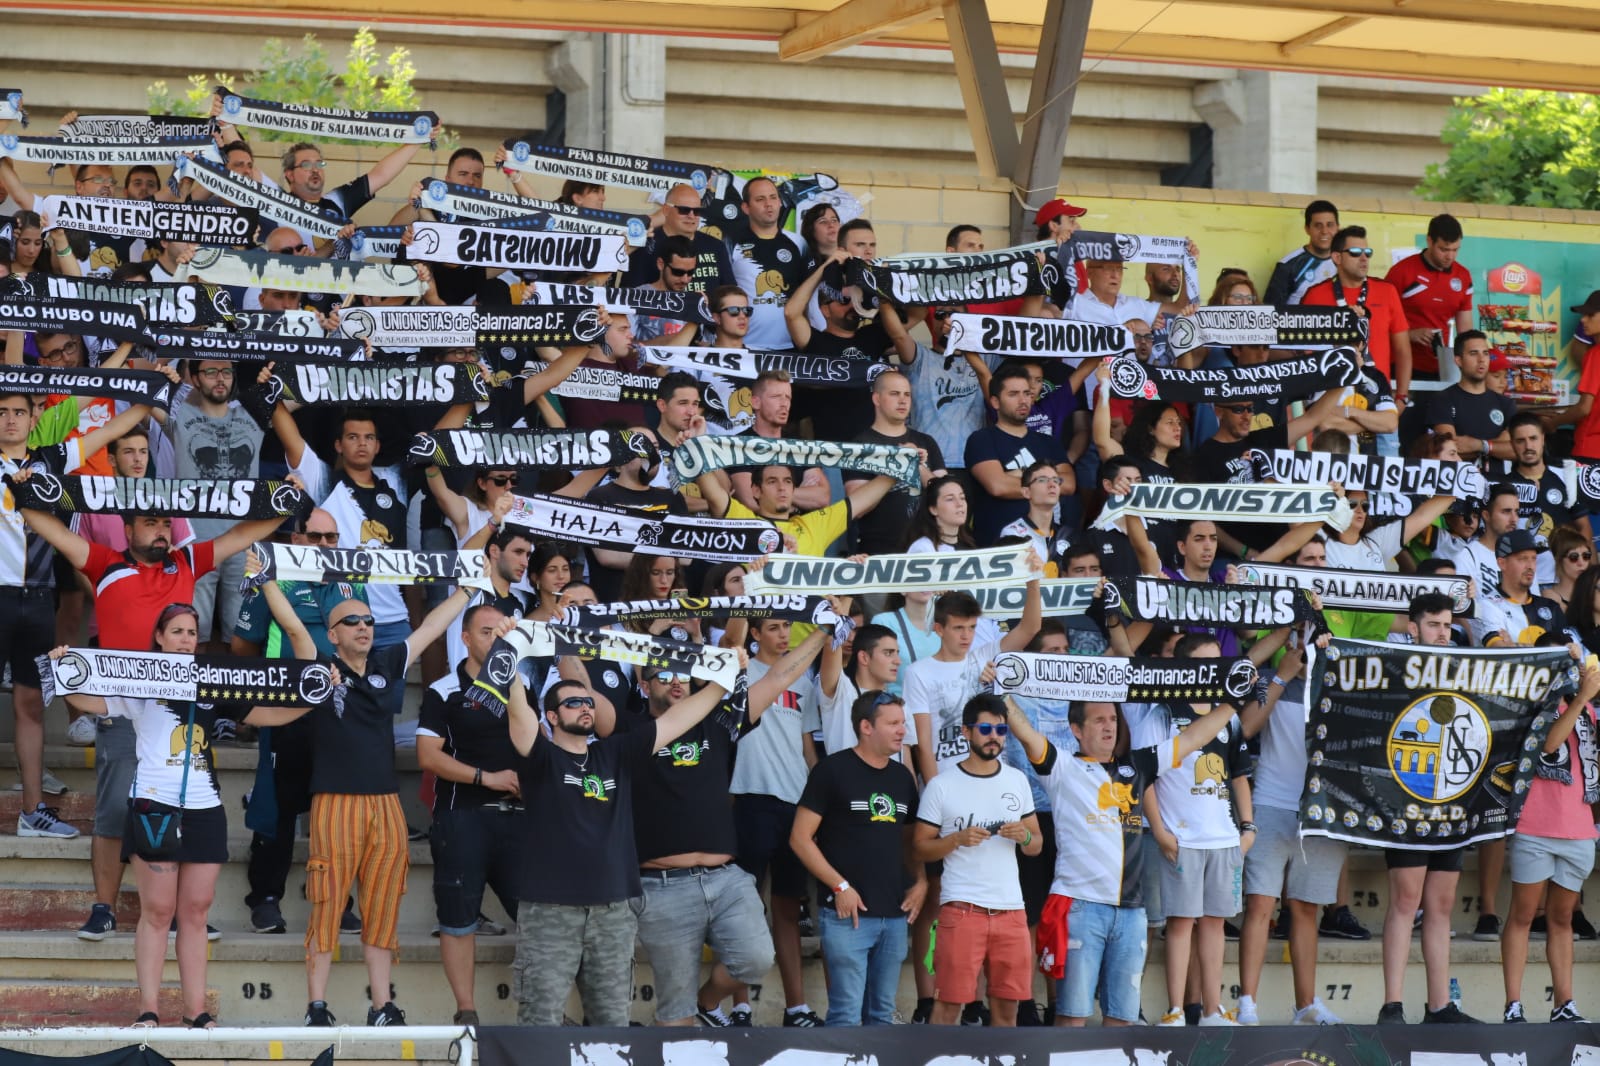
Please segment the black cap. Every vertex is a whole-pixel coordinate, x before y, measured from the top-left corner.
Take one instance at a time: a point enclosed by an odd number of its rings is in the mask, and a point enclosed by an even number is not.
[[[1541,548],[1539,540],[1530,530],[1516,529],[1499,536],[1496,542],[1496,558],[1504,558],[1517,553],[1527,551],[1538,552]]]
[[[1590,314],[1600,311],[1600,290],[1593,290],[1581,305],[1571,306],[1570,310],[1575,314],[1584,315]]]

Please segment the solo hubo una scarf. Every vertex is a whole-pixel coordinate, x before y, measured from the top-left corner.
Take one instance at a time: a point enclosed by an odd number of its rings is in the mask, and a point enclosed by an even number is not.
[[[1338,639],[1329,644],[1324,667],[1310,674],[1306,734],[1309,763],[1299,813],[1302,832],[1390,848],[1444,850],[1501,837],[1514,830],[1549,728],[1577,684],[1577,667],[1565,648],[1467,649]]]

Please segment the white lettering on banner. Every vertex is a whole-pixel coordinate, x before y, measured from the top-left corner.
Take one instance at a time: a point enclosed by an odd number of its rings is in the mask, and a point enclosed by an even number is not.
[[[1192,588],[1187,583],[1138,580],[1135,585],[1137,600],[1136,617],[1165,620],[1182,623],[1211,623],[1269,628],[1291,625],[1296,619],[1296,605],[1300,592],[1296,589],[1274,589],[1267,593],[1253,588],[1230,589],[1201,586]]]
[[[892,294],[898,302],[914,304],[960,303],[1003,300],[1026,295],[1032,270],[1027,262],[1017,261],[998,269],[939,272],[911,272],[897,268],[888,274]]]
[[[299,402],[311,404],[336,402],[413,401],[420,403],[436,403],[449,401],[455,397],[455,366],[464,364],[454,364],[431,367],[396,366],[327,366],[297,363],[294,367]]]
[[[79,479],[85,501],[82,510],[92,513],[105,511],[161,513],[191,512],[242,517],[250,513],[254,482],[247,480],[217,482],[191,479],[140,479],[88,476]]]

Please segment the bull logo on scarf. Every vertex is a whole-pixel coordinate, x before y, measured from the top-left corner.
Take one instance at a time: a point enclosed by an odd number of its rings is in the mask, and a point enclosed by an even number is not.
[[[607,328],[600,320],[598,309],[587,309],[578,314],[573,323],[572,330],[572,336],[577,340],[583,343],[591,343],[603,336]]]
[[[351,308],[344,311],[341,317],[342,330],[346,336],[356,339],[365,339],[373,335],[377,330],[376,316],[369,310],[362,308]]]
[[[1347,386],[1358,384],[1361,379],[1361,362],[1355,351],[1349,348],[1336,348],[1323,351],[1319,365],[1319,372],[1325,376],[1331,376],[1338,385]]]
[[[1169,347],[1175,351],[1187,351],[1199,345],[1199,329],[1193,318],[1187,317],[1175,317],[1170,320],[1168,330],[1168,337]]]
[[[1142,250],[1142,242],[1139,236],[1133,234],[1119,233],[1114,235],[1119,259],[1125,262],[1136,261]]]
[[[280,483],[274,489],[271,495],[271,504],[274,512],[284,515],[293,515],[297,513],[304,498],[300,490],[287,483]]]
[[[1240,659],[1231,666],[1224,683],[1224,689],[1231,696],[1242,699],[1249,695],[1254,689],[1257,681],[1257,672],[1252,662],[1247,659]]]
[[[325,665],[318,663],[307,667],[302,673],[299,683],[299,696],[306,704],[314,706],[319,705],[327,700],[333,691],[332,671]]]
[[[61,480],[52,474],[43,472],[34,472],[28,482],[36,499],[45,504],[53,504],[59,502],[64,494],[64,486]]]

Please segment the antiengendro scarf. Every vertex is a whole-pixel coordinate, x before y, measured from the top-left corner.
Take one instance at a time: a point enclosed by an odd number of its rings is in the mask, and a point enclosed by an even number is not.
[[[731,177],[726,171],[700,164],[573,147],[530,144],[524,141],[506,142],[507,156],[503,166],[506,170],[571,179],[607,186],[616,186],[663,193],[680,184],[688,184],[703,196],[709,191],[713,198],[721,196]]]
[[[1063,703],[1078,701],[1107,702],[1143,701],[1228,702],[1241,705],[1252,697],[1258,672],[1252,661],[1245,657],[1180,660],[1169,658],[1132,658],[1021,653],[1005,653],[995,658],[995,693]]]
[[[1352,570],[1330,567],[1300,567],[1247,561],[1237,564],[1238,581],[1243,584],[1281,588],[1305,589],[1317,593],[1325,609],[1399,613],[1407,611],[1414,597],[1424,594],[1445,594],[1452,599],[1454,614],[1464,614],[1472,608],[1468,578],[1453,576],[1426,576]]]
[[[1185,520],[1200,516],[1231,522],[1296,523],[1317,520],[1342,532],[1352,519],[1350,505],[1325,485],[1290,484],[1284,485],[1248,485],[1139,482],[1133,485],[1129,495],[1110,497],[1093,525],[1097,529],[1113,529],[1117,520],[1129,516],[1160,519]]]
[[[777,552],[782,546],[782,535],[767,521],[718,519],[702,516],[656,516],[634,509],[595,504],[562,497],[534,494],[516,497],[513,509],[506,516],[506,521],[533,531],[539,537],[576,542],[621,551],[715,561],[745,562]]]
[[[1190,369],[1149,366],[1128,355],[1111,362],[1112,394],[1121,397],[1188,403],[1226,403],[1278,397],[1293,399],[1334,388],[1357,384],[1361,381],[1361,359],[1353,349],[1341,348],[1249,366],[1235,366],[1212,369]]]
[[[709,472],[735,466],[761,467],[775,465],[848,469],[873,475],[886,475],[901,483],[914,495],[921,492],[920,457],[916,450],[893,445],[779,439],[754,436],[717,436],[703,435],[686,439],[672,449],[669,473],[675,485],[688,483]]]
[[[259,572],[246,568],[241,591],[257,588],[271,581],[292,581],[319,584],[346,582],[401,584],[429,584],[445,582],[483,589],[493,588],[486,571],[485,553],[481,551],[410,551],[402,549],[330,548],[257,541],[251,549],[264,565]]]
[[[686,671],[693,679],[715,683],[732,694],[738,689],[742,671],[737,650],[677,641],[653,635],[620,630],[580,628],[527,620],[493,643],[482,670],[466,698],[469,702],[495,710],[503,709],[508,701],[512,682],[523,662],[530,659],[569,655],[581,658]]]
[[[871,556],[860,562],[845,559],[783,554],[773,555],[762,569],[745,576],[745,587],[748,594],[795,593],[851,595],[908,591],[980,590],[991,586],[1023,585],[1038,575],[1028,568],[1028,544],[965,551]]]
[[[842,388],[861,389],[869,387],[889,365],[879,360],[847,356],[823,356],[787,351],[758,351],[709,347],[647,346],[640,349],[641,361],[646,364],[751,382],[763,372],[780,370],[788,373],[793,384],[816,388]]]
[[[436,465],[443,468],[460,467],[495,469],[530,467],[561,468],[570,470],[616,468],[636,458],[659,461],[659,452],[652,440],[642,431],[609,429],[583,430],[509,430],[449,429],[415,434],[405,459],[409,465]]]
[[[336,238],[344,224],[328,218],[310,209],[304,201],[282,190],[228,170],[221,162],[201,157],[192,158],[181,156],[174,162],[175,174],[180,178],[189,178],[215,196],[227,202],[252,209],[278,223],[289,226],[309,237]]]
[[[243,703],[276,706],[314,706],[331,697],[334,687],[330,666],[319,662],[290,659],[267,659],[221,655],[197,655],[74,647],[55,660],[43,655],[37,659],[45,700],[75,694],[157,700]]]
[[[740,618],[757,622],[772,619],[819,625],[837,625],[840,620],[825,597],[790,594],[780,595],[642,600],[568,607],[559,612],[556,620],[561,624],[583,628],[600,628],[623,622],[648,622],[706,617],[721,620]]]
[[[1177,581],[1164,577],[1137,576],[1106,579],[1106,610],[1120,610],[1127,619],[1183,627],[1196,625],[1236,629],[1268,629],[1321,620],[1304,589]]]
[[[63,476],[39,472],[20,482],[6,478],[18,508],[65,514],[114,514],[250,520],[279,517],[297,517],[310,512],[314,503],[307,494],[285,481],[137,478],[97,476]]]
[[[417,222],[412,225],[413,237],[407,256],[418,260],[517,270],[555,269],[591,273],[606,273],[627,268],[628,263],[626,237],[614,234],[528,232],[496,227],[491,224],[459,225],[434,222]]]
[[[222,120],[235,125],[295,134],[311,140],[329,138],[395,144],[432,144],[439,117],[433,112],[384,112],[290,104],[238,96],[219,86],[213,93],[222,99]]]
[[[427,287],[419,278],[414,267],[406,264],[375,264],[297,256],[278,255],[256,250],[239,252],[214,248],[199,248],[190,263],[180,266],[177,281],[193,276],[215,284],[242,287],[257,287],[299,292],[351,294],[386,297],[423,295]]]
[[[1200,300],[1197,260],[1188,254],[1188,239],[1183,237],[1156,236],[1079,230],[1060,245],[1057,256],[1060,267],[1065,273],[1075,271],[1077,261],[1140,262],[1180,265],[1184,270],[1187,300],[1192,303]]]
[[[1464,499],[1485,499],[1489,486],[1482,472],[1471,463],[1372,455],[1298,451],[1277,448],[1271,452],[1253,450],[1250,454],[1255,478],[1290,483],[1338,483],[1347,491],[1366,491],[1370,493],[1396,493],[1415,496],[1451,495]]]
[[[36,199],[36,209],[59,228],[106,235],[221,246],[253,244],[258,225],[257,210],[224,203],[169,203],[108,197],[86,197],[53,195]]]
[[[265,386],[257,386],[270,406],[284,399],[303,405],[348,404],[360,406],[404,406],[442,403],[452,405],[488,400],[488,386],[477,364],[465,363],[420,364],[360,362],[345,363],[299,362],[275,369]]]
[[[1133,350],[1133,335],[1123,326],[1110,326],[1073,320],[962,313],[950,315],[945,348],[949,352],[961,351],[1008,356],[1029,356],[1059,359],[1073,364],[1087,358],[1116,356]]]
[[[12,365],[0,365],[0,394],[13,393],[42,396],[62,394],[109,399],[122,403],[147,406],[166,411],[170,406],[174,384],[164,375],[156,371]]]
[[[1202,346],[1261,345],[1296,349],[1350,347],[1365,339],[1356,316],[1349,309],[1294,305],[1229,305],[1197,308],[1191,315],[1174,317],[1168,320],[1168,343],[1174,352],[1181,353]]]

